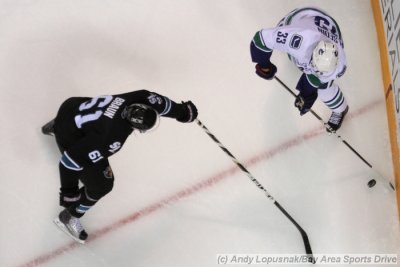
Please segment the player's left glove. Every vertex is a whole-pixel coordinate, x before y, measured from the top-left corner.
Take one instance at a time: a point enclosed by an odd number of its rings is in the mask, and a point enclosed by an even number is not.
[[[196,106],[190,101],[186,101],[188,102],[182,102],[180,105],[179,103],[181,111],[180,112],[179,117],[176,118],[177,121],[185,123],[193,122],[197,117],[198,116],[198,112]]]
[[[317,92],[315,92],[311,94],[306,96],[304,95],[300,92],[296,97],[294,104],[299,110],[300,111],[300,115],[304,115],[305,114],[310,110],[318,96]]]
[[[255,71],[257,75],[264,79],[269,80],[273,79],[277,71],[277,67],[272,63],[270,63],[269,66],[265,67],[262,68],[259,64],[256,64],[255,69],[257,70]]]

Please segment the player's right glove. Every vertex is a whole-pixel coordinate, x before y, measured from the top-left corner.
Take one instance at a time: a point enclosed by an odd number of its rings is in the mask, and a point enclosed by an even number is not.
[[[180,110],[181,110],[179,115],[176,119],[177,121],[185,123],[193,122],[197,117],[198,116],[198,112],[196,106],[190,101],[186,101],[188,102],[183,102],[180,104]]]
[[[272,63],[271,63],[266,67],[262,67],[258,64],[257,63],[255,67],[256,71],[255,71],[257,75],[264,79],[269,80],[273,79],[277,71],[277,67]]]
[[[304,95],[300,92],[296,97],[294,104],[299,110],[300,111],[300,115],[304,115],[305,114],[310,110],[318,96],[318,94],[319,93],[315,92],[307,96]]]

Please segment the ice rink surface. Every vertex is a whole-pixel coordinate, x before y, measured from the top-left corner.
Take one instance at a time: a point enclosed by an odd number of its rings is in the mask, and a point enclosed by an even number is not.
[[[395,194],[385,189],[380,182],[370,190],[366,183],[373,177],[371,169],[335,137],[327,135],[322,125],[310,114],[300,117],[293,105],[293,97],[276,81],[265,81],[255,75],[249,52],[249,43],[257,30],[273,26],[292,9],[312,5],[324,9],[334,17],[341,27],[349,69],[338,82],[349,103],[350,111],[339,133],[370,162],[376,170],[392,181],[393,173],[378,49],[370,1],[358,0],[315,1],[249,0],[108,0],[102,1],[0,0],[0,73],[1,145],[0,164],[2,173],[0,191],[0,267],[33,266],[72,267],[85,266],[194,267],[217,266],[217,255],[225,253],[286,254],[303,254],[304,250],[302,239],[294,226],[196,124],[182,124],[164,117],[156,131],[143,135],[131,135],[121,152],[110,158],[116,179],[114,189],[81,219],[90,236],[88,243],[80,246],[55,227],[52,220],[60,211],[58,204],[58,152],[53,138],[41,134],[40,127],[54,116],[62,101],[71,96],[91,96],[120,93],[145,88],[165,95],[176,101],[192,100],[199,108],[199,118],[299,223],[308,234],[314,253],[364,254],[399,253],[400,236]],[[271,60],[278,66],[277,76],[293,89],[301,75],[283,53],[275,52]],[[318,101],[312,108],[326,120],[331,112]]]

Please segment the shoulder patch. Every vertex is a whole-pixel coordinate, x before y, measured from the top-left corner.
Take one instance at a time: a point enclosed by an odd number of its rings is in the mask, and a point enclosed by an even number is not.
[[[291,39],[289,45],[291,48],[295,49],[299,49],[301,45],[303,38],[303,37],[297,34],[294,34]]]

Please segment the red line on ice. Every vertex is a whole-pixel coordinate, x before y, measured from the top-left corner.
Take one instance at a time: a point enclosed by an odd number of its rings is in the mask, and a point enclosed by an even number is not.
[[[240,170],[236,165],[202,181],[192,186],[179,191],[168,197],[150,205],[134,213],[96,231],[91,233],[87,243],[92,242],[104,236],[110,232],[115,231],[141,218],[149,215],[163,208],[164,206],[172,204],[214,185],[222,181],[240,171]],[[242,163],[246,166],[251,166],[263,161],[270,159],[274,156],[300,144],[301,142],[309,140],[324,133],[326,131],[319,126],[301,135],[287,141],[273,148],[263,152]],[[22,264],[18,265],[18,267],[30,267],[42,265],[60,256],[66,252],[73,250],[81,246],[81,245],[74,241],[71,241],[70,243],[38,256],[37,257]],[[374,101],[368,105],[349,114],[347,119],[360,115],[383,103],[382,101]]]

